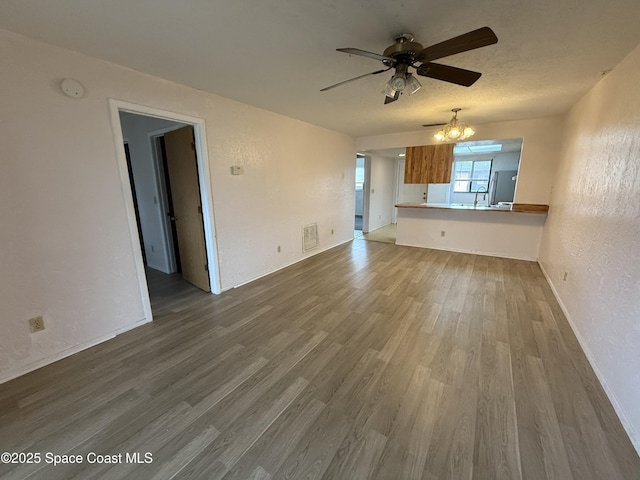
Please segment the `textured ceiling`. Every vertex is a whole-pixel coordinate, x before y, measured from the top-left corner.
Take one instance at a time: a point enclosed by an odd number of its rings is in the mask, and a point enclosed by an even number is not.
[[[611,68],[640,43],[640,0],[555,0],[516,2],[509,0],[459,0],[455,2],[404,0],[246,0],[224,1],[198,0],[112,0],[100,2],[83,0],[1,0],[0,5],[0,27],[177,82],[355,136],[418,130],[422,124],[449,121],[451,107],[463,107],[460,118],[472,124],[539,117],[564,113]],[[323,93],[318,90],[334,83],[381,68],[377,61],[336,52],[337,47],[353,47],[381,53],[399,32],[411,32],[420,43],[427,46],[483,26],[492,27],[499,39],[499,44],[439,60],[443,63],[483,72],[480,81],[468,88],[420,77],[423,88],[412,96],[405,95],[394,103],[384,106],[382,90],[391,73],[366,78]]]

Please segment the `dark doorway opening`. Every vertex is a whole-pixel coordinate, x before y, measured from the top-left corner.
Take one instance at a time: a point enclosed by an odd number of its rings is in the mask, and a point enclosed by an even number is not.
[[[124,142],[124,147],[127,164],[129,180],[130,182],[134,206],[139,240],[142,254],[143,260],[145,267],[147,266],[147,261],[141,223],[140,215],[133,172],[130,151],[128,142]]]
[[[176,227],[176,221],[170,182],[166,153],[165,141],[164,136],[159,136],[158,141],[159,149],[161,158],[166,191],[168,212],[166,212],[169,222],[173,243],[173,251],[175,259],[176,271],[182,274],[182,270],[180,258],[177,232]]]

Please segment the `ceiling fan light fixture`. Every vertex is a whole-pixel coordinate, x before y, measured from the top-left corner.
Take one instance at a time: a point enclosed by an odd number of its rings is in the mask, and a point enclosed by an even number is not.
[[[403,74],[394,74],[391,79],[387,83],[384,92],[386,96],[390,98],[394,98],[397,93],[402,93],[402,92],[406,86],[406,81]]]
[[[385,96],[390,98],[394,98],[396,91],[391,84],[390,80],[386,85],[384,92]]]
[[[396,73],[390,80],[390,84],[395,91],[402,92],[405,88],[407,84],[407,81],[404,74],[400,73]]]
[[[421,84],[413,74],[408,74],[407,77],[407,87],[409,91],[410,96],[411,95],[415,93],[421,88]]]
[[[475,131],[465,123],[458,120],[457,117],[457,113],[462,109],[458,108],[455,108],[451,110],[455,113],[449,123],[444,126],[442,130],[438,131],[434,136],[438,141],[458,141],[463,140],[475,134]]]

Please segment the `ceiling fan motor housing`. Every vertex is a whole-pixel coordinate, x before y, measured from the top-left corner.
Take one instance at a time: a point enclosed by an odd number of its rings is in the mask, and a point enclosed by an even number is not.
[[[383,55],[394,59],[398,63],[412,65],[414,60],[415,54],[424,48],[420,43],[412,41],[414,37],[410,34],[402,34],[396,38],[396,43],[390,46],[384,51]],[[383,60],[383,63],[388,66],[392,66],[394,64],[387,60]]]

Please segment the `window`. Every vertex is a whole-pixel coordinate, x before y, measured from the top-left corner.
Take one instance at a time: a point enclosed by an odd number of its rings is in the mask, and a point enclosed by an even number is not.
[[[479,190],[484,192],[488,191],[492,160],[466,160],[464,161],[455,161],[453,169],[453,177],[452,181],[454,185],[453,191],[456,193],[475,193]]]

